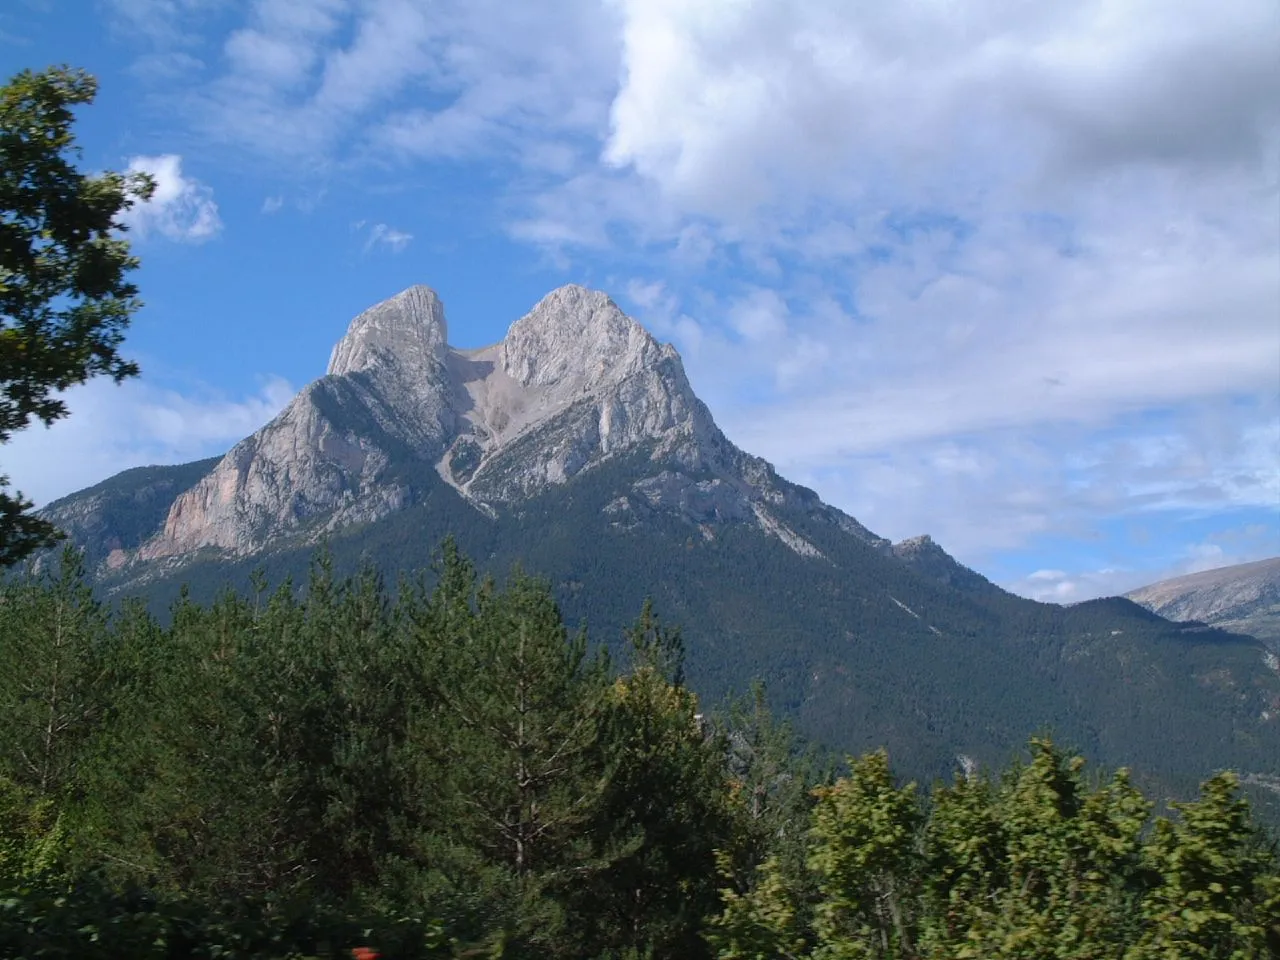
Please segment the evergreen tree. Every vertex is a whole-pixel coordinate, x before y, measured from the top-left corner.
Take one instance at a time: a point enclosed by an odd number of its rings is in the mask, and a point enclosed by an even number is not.
[[[1181,817],[1157,820],[1143,860],[1154,883],[1143,904],[1144,931],[1138,943],[1125,960],[1246,960],[1280,955],[1280,875],[1273,850],[1261,843],[1249,820],[1248,805],[1238,793],[1238,777],[1224,772],[1203,783],[1198,801],[1173,804]]]
[[[467,616],[453,586],[464,581],[467,572],[455,562],[445,571],[428,619],[444,627],[432,690],[440,705],[416,723],[413,734],[440,763],[440,793],[432,799],[444,845],[436,841],[435,855],[450,857],[441,866],[471,873],[479,889],[505,915],[495,936],[519,949],[554,955],[568,938],[565,899],[570,889],[600,874],[616,853],[597,844],[589,829],[609,783],[612,761],[601,753],[601,734],[608,689],[607,659],[589,653],[584,633],[570,639],[546,585],[517,573],[501,592],[487,584],[478,591],[474,616]]]
[[[706,937],[719,960],[794,960],[809,956],[810,937],[797,906],[796,892],[791,878],[787,876],[777,856],[770,856],[757,866],[744,892],[739,892],[736,884],[721,888],[722,911],[708,919]],[[737,880],[737,873],[726,854],[720,854],[719,873],[722,878],[732,882]]]
[[[813,814],[813,846],[808,863],[817,876],[821,899],[815,915],[816,957],[833,960],[911,956],[915,939],[913,890],[919,876],[916,839],[921,813],[914,783],[899,787],[895,784],[885,751],[879,751],[852,762],[849,776],[817,792],[819,798]]]
[[[702,721],[695,696],[683,684],[683,644],[679,633],[662,626],[648,601],[624,638],[630,654],[631,670],[614,681],[607,700],[602,739],[602,767],[609,770],[609,780],[590,830],[614,859],[603,872],[578,886],[573,912],[575,929],[582,931],[584,956],[594,956],[603,949],[644,949],[656,956],[699,957],[708,949],[699,934],[703,919],[716,905],[715,849],[730,840],[731,820],[723,768],[723,743]]]
[[[104,691],[102,654],[108,627],[106,611],[95,601],[85,581],[79,554],[69,548],[63,551],[57,575],[22,580],[6,588],[0,607],[0,747],[0,775],[38,799],[55,798],[71,786],[76,773],[81,747],[100,721],[108,701]]]

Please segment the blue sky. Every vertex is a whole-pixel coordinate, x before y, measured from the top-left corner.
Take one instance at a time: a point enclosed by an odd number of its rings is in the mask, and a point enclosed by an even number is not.
[[[1120,591],[1169,575],[1280,554],[1280,28],[1275,0],[1083,0],[1069,5],[992,0],[849,3],[845,0],[528,0],[11,0],[0,9],[0,73],[64,62],[90,69],[102,91],[78,122],[87,167],[149,169],[161,184],[155,200],[131,216],[145,304],[127,339],[144,377],[121,387],[96,382],[70,393],[71,419],[17,436],[1,454],[15,485],[42,503],[129,466],[215,455],[272,417],[300,386],[322,373],[330,350],[356,312],[416,282],[443,296],[455,346],[491,343],[550,288],[572,281],[603,289],[683,356],[693,384],[731,438],[893,540],[927,531],[964,562],[1026,596],[1068,601]]]

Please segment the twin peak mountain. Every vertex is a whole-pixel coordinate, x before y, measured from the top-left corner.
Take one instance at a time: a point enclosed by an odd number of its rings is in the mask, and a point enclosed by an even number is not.
[[[778,508],[800,512],[855,537],[887,555],[942,564],[943,576],[969,574],[924,537],[893,546],[806,489],[783,480],[766,461],[746,454],[729,442],[692,390],[674,347],[660,343],[602,293],[571,284],[551,292],[511,327],[501,343],[466,351],[449,346],[444,308],[433,289],[416,285],[358,315],[333,350],[326,375],[306,386],[273,421],[239,443],[171,503],[161,526],[136,545],[113,543],[99,553],[107,570],[179,563],[195,556],[247,557],[286,542],[305,542],[404,511],[442,480],[475,509],[491,517],[621,457],[633,456],[644,465],[603,509],[616,527],[638,524],[652,511],[678,515],[709,540],[720,524],[752,524],[804,557],[821,557],[821,550],[786,523]]]
[[[473,351],[450,348],[442,305],[432,290],[416,286],[358,316],[333,352],[326,375],[305,387],[275,419],[221,457],[189,464],[132,469],[51,505],[42,512],[78,546],[102,596],[136,596],[161,613],[186,593],[196,601],[270,582],[303,584],[322,540],[340,577],[367,565],[390,575],[422,569],[448,533],[482,570],[501,576],[518,563],[550,582],[568,624],[590,623],[592,637],[613,643],[648,598],[688,635],[688,680],[706,703],[765,679],[772,703],[808,735],[850,753],[885,745],[911,777],[947,776],[958,755],[1002,766],[1012,746],[1037,729],[1051,728],[1104,765],[1130,765],[1158,778],[1175,794],[1222,765],[1280,779],[1280,665],[1256,639],[1167,620],[1116,597],[1062,608],[1012,596],[961,565],[925,536],[894,545],[730,443],[690,387],[676,351],[656,341],[603,294],[570,285],[548,294],[495,345]]]

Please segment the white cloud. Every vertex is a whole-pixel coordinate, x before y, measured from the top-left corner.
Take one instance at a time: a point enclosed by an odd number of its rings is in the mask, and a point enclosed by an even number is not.
[[[1224,511],[1276,501],[1280,371],[1280,100],[1280,19],[1271,0],[1091,0],[1066,5],[1000,0],[890,4],[772,0],[575,0],[553,5],[372,0],[355,6],[324,0],[253,0],[246,21],[224,38],[194,102],[206,132],[294,169],[373,165],[390,179],[419,163],[484,161],[506,186],[493,201],[513,237],[545,249],[555,264],[598,264],[607,275],[648,278],[625,287],[638,316],[683,349],[692,380],[732,436],[891,537],[927,531],[970,562],[1046,535],[1092,530],[1100,518],[1160,510]],[[403,249],[410,236],[385,224],[364,227],[366,248]]]
[[[1070,5],[1029,5],[1008,0],[969,3],[855,4],[826,0],[798,5],[776,0],[747,4],[723,0],[622,0],[625,81],[613,105],[607,160],[652,180],[680,207],[730,218],[764,205],[798,211],[814,200],[855,202],[872,194],[921,197],[920,191],[957,190],[1011,180],[1010,187],[1041,174],[1149,162],[1258,162],[1274,145],[1278,105],[1272,93],[1280,83],[1280,22],[1269,0],[1089,1]]]
[[[182,157],[174,154],[155,156],[138,156],[130,159],[128,172],[145,172],[155,180],[155,190],[150,200],[136,205],[120,218],[141,238],[153,233],[178,242],[201,243],[217,235],[223,226],[211,188],[182,174]]]
[[[280,211],[284,204],[284,198],[278,194],[264,198],[261,208],[262,213],[268,215],[274,214]]]
[[[118,35],[131,41],[141,41],[154,48],[159,48],[167,53],[178,47],[194,46],[199,40],[198,29],[210,16],[231,5],[235,0],[104,0],[103,5],[108,15],[108,26]]]
[[[362,250],[366,253],[379,249],[387,250],[393,253],[401,253],[413,239],[413,235],[383,223],[368,224],[364,221],[359,221],[353,225],[353,229],[365,232],[365,240]]]
[[[64,394],[71,414],[48,428],[35,426],[17,434],[3,447],[3,467],[14,486],[40,505],[89,485],[125,469],[144,465],[180,463],[222,453],[267,422],[286,405],[296,392],[286,381],[272,376],[253,394],[233,399],[206,388],[184,391],[163,388],[140,381],[127,381],[120,386],[98,379]]]
[[[728,316],[729,323],[738,335],[751,342],[776,341],[788,334],[788,307],[776,291],[762,288],[755,288],[729,305]]]
[[[617,64],[612,11],[593,0],[515,6],[495,0],[472,0],[466,3],[430,3],[425,0],[371,0],[357,6],[333,0],[253,0],[246,23],[229,34],[223,42],[220,76],[197,92],[193,104],[210,134],[273,158],[309,165],[364,159],[465,157],[481,152],[527,158],[542,170],[565,172],[574,162],[576,150],[558,138],[565,133],[603,136]]]

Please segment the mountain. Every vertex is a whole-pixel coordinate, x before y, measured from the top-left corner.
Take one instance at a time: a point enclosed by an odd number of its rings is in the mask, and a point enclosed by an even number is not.
[[[152,536],[166,518],[176,498],[197,483],[216,466],[220,458],[211,458],[183,465],[142,467],[124,471],[100,483],[51,504],[42,511],[43,515],[55,518],[58,527],[83,551],[86,564],[105,573],[115,569],[128,561],[145,540]]]
[[[215,462],[129,472],[46,508],[86,551],[100,590],[111,596],[141,594],[162,610],[185,584],[198,600],[227,587],[249,590],[256,569],[272,580],[303,580],[318,543],[324,541],[339,573],[370,562],[392,577],[423,568],[446,533],[485,568],[500,575],[516,563],[549,579],[570,622],[586,622],[597,639],[613,641],[650,596],[664,618],[685,630],[690,681],[708,702],[764,678],[774,705],[831,747],[855,752],[887,744],[899,768],[918,776],[946,775],[960,760],[1000,765],[1036,730],[1049,730],[1105,765],[1132,765],[1163,789],[1181,792],[1224,763],[1263,777],[1280,775],[1280,673],[1256,639],[1195,624],[1176,625],[1127,599],[1113,598],[1064,608],[1014,597],[960,564],[927,536],[893,544],[729,442],[691,388],[675,349],[659,343],[601,293],[570,285],[550,293],[492,346],[470,351],[449,347],[443,306],[430,289],[416,286],[357,316],[333,351],[326,374],[303,389],[278,417]]]
[[[1127,598],[1168,619],[1176,621],[1197,621],[1227,630],[1254,636],[1267,644],[1274,653],[1280,655],[1280,557],[1231,566],[1161,581],[1126,594]]]

